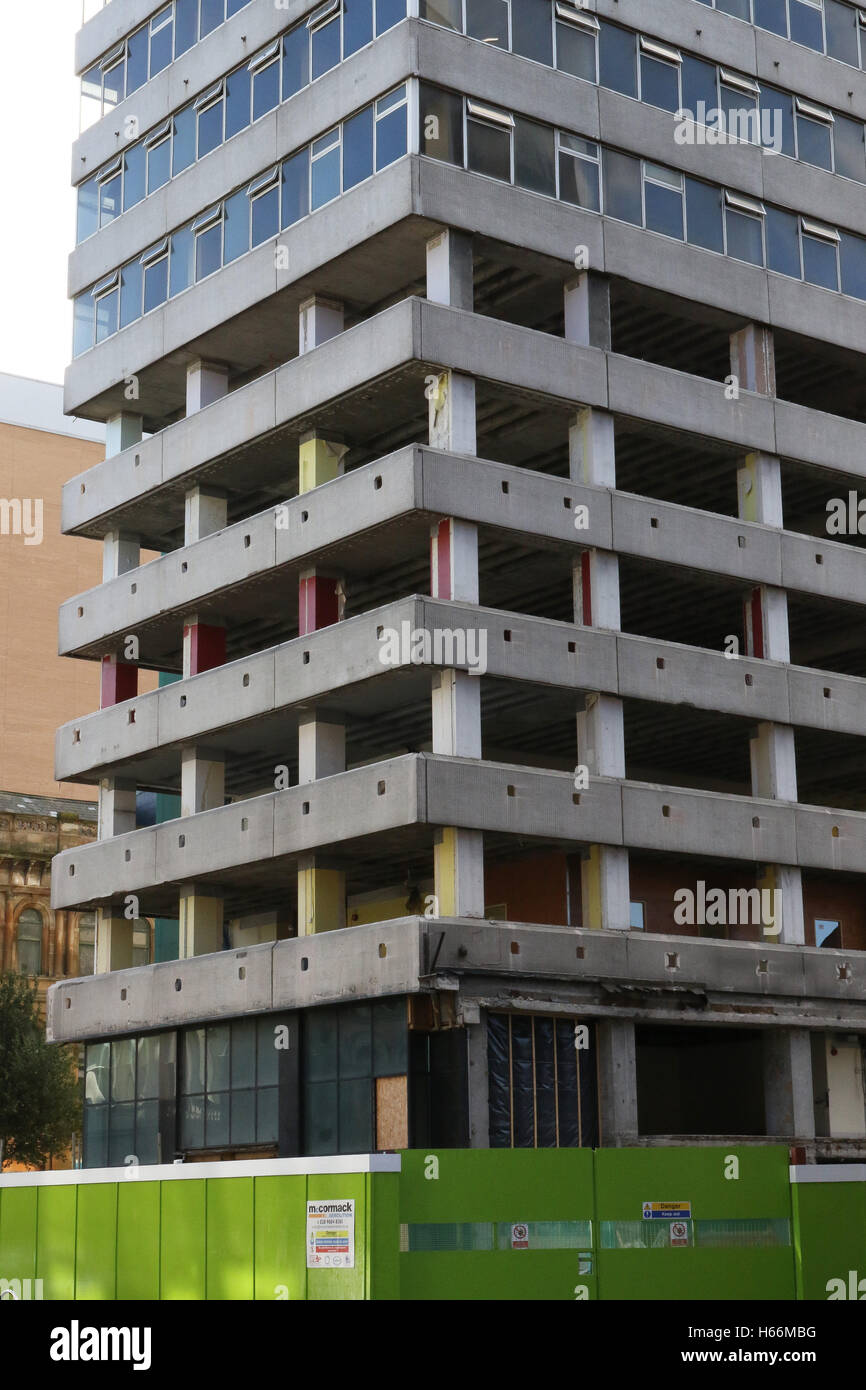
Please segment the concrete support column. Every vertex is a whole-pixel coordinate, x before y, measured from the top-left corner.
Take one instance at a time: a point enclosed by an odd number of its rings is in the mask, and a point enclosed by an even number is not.
[[[179,914],[179,958],[184,959],[217,952],[223,950],[223,898],[213,893],[213,889],[193,884],[183,884],[180,891]]]
[[[226,628],[218,619],[210,617],[207,622],[201,621],[198,615],[192,614],[184,620],[183,641],[183,675],[185,679],[223,664],[226,660]]]
[[[133,965],[133,922],[119,914],[111,907],[97,909],[95,968],[97,974],[129,968]]]
[[[476,524],[453,518],[444,518],[431,528],[431,596],[441,599],[477,604],[479,600],[478,533]]]
[[[217,753],[194,746],[182,748],[181,759],[181,816],[187,816],[222,806],[225,801],[225,759]]]
[[[227,496],[222,490],[212,490],[197,485],[185,494],[185,528],[184,545],[190,545],[226,527],[227,523]]]
[[[481,758],[481,689],[479,677],[470,672],[448,669],[434,673],[432,684],[432,747],[434,753],[457,757]]]
[[[769,1028],[765,1030],[763,1047],[765,1113],[766,1136],[802,1140],[815,1138],[815,1129],[811,1042],[809,1031],[805,1029]]]
[[[599,1053],[598,1064],[601,1122],[601,1144],[605,1147],[626,1147],[633,1144],[639,1132],[636,1066],[635,1024],[631,1019],[611,1019],[598,1022],[596,1031]]]
[[[100,709],[137,697],[138,689],[138,669],[137,665],[123,661],[117,653],[110,653],[103,656],[101,666]]]
[[[303,570],[299,577],[299,636],[307,635],[342,620],[345,607],[345,584],[342,576],[322,572],[316,569]]]
[[[186,416],[194,414],[228,394],[228,367],[224,364],[199,359],[188,365],[186,381]]]
[[[426,290],[428,301],[472,311],[474,306],[474,278],[472,238],[469,234],[451,229],[446,229],[428,242],[426,249]]]
[[[343,331],[345,318],[344,307],[340,301],[318,296],[313,296],[299,305],[299,355],[305,354]]]
[[[432,448],[472,455],[476,454],[476,395],[474,378],[447,369],[428,383],[428,420],[429,442]]]
[[[342,869],[328,865],[321,855],[305,855],[298,862],[298,935],[309,935],[346,927],[346,896],[345,875]],[[344,722],[331,716],[318,717],[315,713],[301,715],[299,722],[299,783],[306,784],[344,771],[346,764],[346,731]]]
[[[98,792],[98,837],[101,841],[136,829],[136,789],[135,782],[109,777],[100,780]]]
[[[611,350],[610,282],[606,277],[594,271],[586,270],[565,285],[564,294],[565,340],[579,345],[595,347],[604,350]]]
[[[487,1018],[485,1010],[481,1010],[478,1024],[466,1024],[467,1044],[469,1131],[469,1147],[485,1149],[489,1148],[489,1080],[487,1042]]]
[[[299,494],[305,493],[322,484],[331,481],[343,473],[343,458],[349,447],[342,441],[334,437],[325,438],[312,431],[301,435],[299,447],[299,475],[298,488]]]
[[[129,412],[121,412],[108,418],[106,424],[105,455],[106,459],[113,457],[136,444],[141,442],[143,431],[143,416]]]
[[[768,396],[776,396],[776,377],[773,332],[770,327],[751,322],[730,336],[730,351],[731,373],[736,377],[741,388]]]
[[[138,568],[140,564],[140,538],[115,530],[105,534],[103,541],[103,564],[102,579],[103,583]]]
[[[330,715],[319,716],[311,712],[300,714],[298,731],[299,747],[299,783],[304,784],[345,771],[346,767],[346,733],[345,722]]]

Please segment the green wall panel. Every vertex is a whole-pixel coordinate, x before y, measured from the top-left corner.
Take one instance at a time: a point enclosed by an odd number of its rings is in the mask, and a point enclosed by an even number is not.
[[[400,1297],[404,1300],[448,1300],[573,1301],[579,1297],[593,1302],[597,1296],[596,1278],[578,1273],[577,1252],[570,1250],[478,1252],[450,1251],[433,1254],[405,1253],[400,1255]]]
[[[206,1296],[206,1188],[204,1179],[165,1180],[161,1184],[160,1297],[165,1300],[204,1300]]]
[[[826,1288],[831,1280],[843,1279],[845,1296],[850,1299],[853,1285],[857,1287],[858,1302],[866,1300],[866,1182],[794,1183],[792,1190],[797,1223],[798,1293],[805,1300],[828,1300],[832,1293],[839,1293],[838,1287]]]
[[[157,1300],[160,1296],[160,1184],[136,1179],[118,1183],[117,1260],[117,1300]]]
[[[118,1183],[83,1183],[78,1187],[77,1236],[75,1275],[75,1299],[102,1300],[114,1300],[116,1296],[116,1236]]]
[[[37,1277],[43,1281],[42,1295],[45,1300],[72,1300],[75,1295],[75,1264],[77,1205],[77,1189],[72,1186],[46,1186],[35,1189],[38,1194],[37,1207],[38,1222],[37,1228],[36,1263]]]
[[[207,1179],[206,1187],[206,1256],[207,1270],[206,1293],[208,1300],[251,1300],[254,1295],[254,1178]]]
[[[307,1180],[305,1176],[255,1178],[255,1298],[262,1301],[285,1300],[302,1300],[306,1298],[306,1260],[305,1256]]]
[[[515,1150],[412,1150],[402,1153],[403,1167],[399,1182],[401,1222],[482,1221],[521,1222],[593,1219],[593,1151],[586,1149]]]
[[[335,1301],[362,1300],[366,1295],[366,1277],[367,1237],[366,1218],[367,1192],[366,1175],[357,1173],[337,1175],[310,1175],[307,1180],[307,1201],[339,1201],[353,1199],[355,1203],[355,1246],[354,1269],[310,1269],[306,1271],[306,1299]],[[304,1259],[306,1264],[306,1222],[305,1218],[304,1241]]]
[[[373,1173],[367,1176],[367,1223],[366,1298],[378,1300],[396,1300],[400,1298],[399,1213],[399,1192],[400,1174]]]
[[[0,1194],[0,1277],[8,1280],[34,1278],[36,1273],[37,1215],[37,1189],[23,1188],[4,1188]]]

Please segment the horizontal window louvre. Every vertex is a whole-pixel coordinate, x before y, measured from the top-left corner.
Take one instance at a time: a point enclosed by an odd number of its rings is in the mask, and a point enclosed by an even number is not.
[[[106,71],[123,58],[125,51],[125,44],[121,43],[102,59],[101,66],[103,71]]]
[[[92,297],[95,299],[117,288],[119,281],[119,271],[115,271],[100,282],[92,289]]]
[[[281,41],[278,39],[266,49],[254,57],[248,64],[248,71],[255,72],[268,63],[279,54]]]
[[[166,254],[168,249],[168,238],[164,238],[161,242],[156,244],[143,253],[140,259],[142,266],[148,266]]]
[[[797,112],[804,115],[827,124],[835,123],[835,118],[830,110],[814,104],[797,96],[796,101]]]
[[[199,232],[211,225],[219,219],[222,208],[222,204],[217,204],[205,212],[199,215],[193,222],[192,227],[193,232]]]
[[[118,157],[117,159],[103,169],[97,176],[97,182],[102,183],[114,177],[120,170],[122,166],[122,158]]]
[[[470,100],[467,104],[469,116],[497,125],[510,128],[514,126],[514,118],[510,113]]]
[[[166,119],[162,124],[147,135],[144,142],[147,148],[157,143],[170,133],[171,125],[171,121]]]
[[[678,50],[657,42],[641,37],[640,46],[642,52],[654,57],[673,63],[681,64],[682,56]]]
[[[840,233],[834,228],[813,221],[802,216],[801,221],[802,230],[806,234],[824,240],[828,242],[837,243],[841,241]]]
[[[589,31],[596,32],[600,28],[598,20],[593,16],[579,10],[568,4],[558,2],[555,6],[556,18]]]
[[[329,2],[317,8],[309,17],[307,21],[307,28],[311,30],[315,29],[340,12],[341,6],[341,0],[327,0]]]
[[[211,104],[221,96],[223,91],[223,80],[221,80],[196,99],[194,104],[197,111],[200,111]]]
[[[735,210],[758,216],[765,216],[765,209],[762,203],[742,195],[732,193],[725,190],[725,204]]]
[[[760,91],[758,83],[754,80],[736,73],[731,72],[723,68],[720,68],[720,76],[722,81],[727,85],[736,89],[752,95],[758,95]]]
[[[247,191],[251,198],[261,193],[274,185],[278,181],[280,168],[277,166],[264,175],[261,176],[250,184]]]

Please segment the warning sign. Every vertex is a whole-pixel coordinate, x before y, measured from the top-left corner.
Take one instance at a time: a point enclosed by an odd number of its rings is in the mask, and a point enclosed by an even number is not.
[[[307,1202],[307,1234],[306,1238],[307,1268],[354,1268],[354,1240],[355,1206],[354,1199]]]
[[[672,1247],[683,1246],[688,1246],[689,1242],[689,1221],[681,1220],[670,1222],[670,1243]]]
[[[511,1245],[512,1249],[529,1249],[529,1235],[528,1226],[524,1223],[512,1224],[511,1231]]]
[[[643,1202],[642,1207],[642,1215],[645,1220],[655,1219],[664,1220],[690,1220],[692,1215],[690,1201],[674,1201],[670,1202]]]

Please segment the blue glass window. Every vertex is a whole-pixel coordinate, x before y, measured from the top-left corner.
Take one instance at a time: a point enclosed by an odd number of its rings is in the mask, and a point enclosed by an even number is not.
[[[229,74],[226,81],[225,116],[225,139],[227,140],[250,125],[251,99],[251,78],[249,69],[245,66]]]
[[[283,163],[282,178],[282,194],[281,225],[286,228],[304,217],[309,211],[309,151],[305,149]]]
[[[373,108],[369,106],[343,124],[343,188],[345,192],[371,175],[373,171]]]
[[[685,178],[687,229],[687,240],[691,244],[722,253],[724,249],[723,223],[721,190],[698,180]]]
[[[726,240],[727,254],[744,261],[759,265],[764,265],[763,246],[763,215],[754,215],[728,203],[726,210]]]
[[[76,357],[93,345],[94,337],[95,311],[94,301],[90,292],[86,292],[76,297],[74,302],[73,353]]]
[[[789,0],[790,16],[790,36],[793,41],[809,47],[819,52],[824,52],[823,23],[823,13],[821,8],[816,8],[815,3],[808,3],[804,0]]]
[[[769,206],[766,212],[767,261],[769,269],[797,279],[801,278],[799,228],[798,218],[794,215]]]
[[[682,240],[684,235],[683,200],[683,178],[681,174],[670,171],[661,166],[646,163],[644,167],[644,186],[645,222],[647,229]]]
[[[797,120],[797,133],[798,155],[801,160],[828,170],[832,168],[832,126],[828,122],[812,118],[798,109]]]
[[[313,81],[340,62],[340,20],[339,9],[334,17],[323,23],[319,21],[319,17],[333,9],[332,5],[326,5],[317,10],[308,22],[311,33],[311,45],[312,55],[311,64]]]
[[[172,297],[184,291],[193,283],[194,273],[194,237],[191,224],[174,233],[171,239],[170,260],[170,293]]]
[[[121,58],[120,62],[113,62],[111,66],[103,69],[103,112],[121,102],[125,95],[125,59]]]
[[[273,174],[266,177],[270,180],[269,186],[265,187],[267,180],[258,180],[251,188],[251,243],[254,248],[278,233],[280,224],[280,200],[279,171],[275,170]]]
[[[787,27],[786,0],[754,0],[755,14],[755,22],[758,26],[780,35],[787,37]],[[739,16],[748,19],[748,15]]]
[[[554,135],[554,128],[519,117],[515,119],[514,136],[514,181],[517,186],[552,197],[556,196],[556,169]]]
[[[167,136],[157,142],[148,146],[147,155],[147,190],[150,195],[169,181],[171,171],[171,138]]]
[[[641,100],[671,112],[675,112],[680,108],[679,87],[679,64],[666,61],[642,51],[640,61],[641,83]]]
[[[99,220],[99,203],[98,184],[95,176],[78,187],[77,241],[80,242],[97,231]]]
[[[866,239],[855,235],[843,232],[841,236],[840,251],[842,292],[866,300]]]
[[[553,41],[550,0],[511,0],[511,39],[512,51],[547,66],[553,66]]]
[[[220,268],[222,263],[222,228],[221,207],[204,214],[193,223],[193,231],[195,235],[195,275],[196,281],[202,280]]]
[[[604,210],[607,215],[639,225],[642,223],[641,193],[641,160],[613,151],[606,151],[603,159],[604,181]]]
[[[144,310],[145,314],[164,303],[168,294],[168,254],[163,254],[153,259],[148,258],[154,253],[147,253],[142,259],[142,264],[144,268]]]
[[[139,259],[122,266],[121,275],[120,302],[120,329],[124,328],[142,316],[142,268]]]
[[[101,178],[99,184],[99,224],[101,228],[115,219],[121,212],[122,161],[117,161],[113,167],[115,171],[110,177]]]
[[[340,129],[338,127],[311,143],[311,209],[315,210],[338,196],[340,192]]]
[[[704,117],[717,106],[717,70],[715,66],[684,54],[681,72],[682,76],[682,107],[694,116],[695,120],[705,124]]]
[[[198,12],[198,0],[175,0],[175,57],[179,56],[190,49],[197,40]]]
[[[811,284],[831,290],[838,290],[838,256],[837,241],[829,228],[826,236],[808,234],[807,228],[810,224],[804,220],[802,242],[804,279]]]
[[[864,126],[862,122],[853,120],[837,115],[835,120],[834,135],[835,168],[837,173],[862,182],[866,182],[866,145],[864,145]]]
[[[125,156],[123,203],[125,210],[135,205],[144,198],[146,189],[146,150],[143,143],[139,142],[129,148]]]
[[[150,73],[151,79],[173,61],[173,36],[174,22],[172,6],[170,5],[154,15],[150,22]]]
[[[579,137],[560,133],[559,140],[559,198],[580,207],[596,211],[600,211],[599,152],[596,143],[586,141]]]
[[[111,276],[114,288],[97,296],[94,292],[96,328],[96,343],[100,343],[117,331],[118,319],[119,296],[118,287],[119,275]]]
[[[405,85],[376,101],[376,169],[381,170],[405,154],[407,147],[407,135],[406,124],[407,110]]]
[[[305,23],[293,28],[283,39],[282,99],[286,100],[309,83],[309,33]]]
[[[250,205],[246,190],[242,190],[226,200],[224,214],[224,263],[228,264],[250,249]]]
[[[794,156],[796,151],[793,103],[791,95],[761,83],[760,103],[763,143],[786,155]]]
[[[256,120],[278,105],[280,98],[280,70],[279,47],[276,56],[267,64],[258,68],[253,75],[253,120]]]
[[[857,27],[857,12],[851,5],[841,3],[837,0],[824,0],[827,49],[828,55],[856,67],[860,65]]]
[[[142,86],[148,79],[148,27],[145,26],[129,36],[127,48],[127,95],[131,94]]]
[[[470,36],[506,50],[509,46],[508,25],[508,6],[505,0],[465,0],[466,18],[466,33]]]
[[[221,94],[216,100],[198,107],[198,159],[202,158],[222,143],[223,135],[223,114],[224,102]]]
[[[200,22],[199,37],[203,38],[224,21],[224,0],[200,0]]]
[[[191,165],[195,160],[196,128],[196,114],[194,106],[190,105],[179,112],[174,121],[173,160],[173,175],[177,174]]]
[[[556,25],[556,68],[593,83],[597,80],[597,35],[595,31],[580,24],[557,20]]]
[[[637,97],[636,42],[635,35],[600,20],[599,41],[599,82],[603,86],[628,96]]]
[[[511,182],[511,132],[514,119],[507,113],[501,113],[480,103],[468,102],[467,107],[467,167],[471,170],[506,183]]]
[[[405,17],[406,11],[406,0],[375,0],[376,20],[376,33],[381,35]]]
[[[343,58],[357,51],[373,39],[373,13],[372,0],[344,0],[343,11]]]
[[[716,8],[728,14],[746,21],[750,21],[750,0],[716,0]],[[781,0],[783,7],[786,0]],[[707,3],[711,3],[711,0],[707,0]]]

